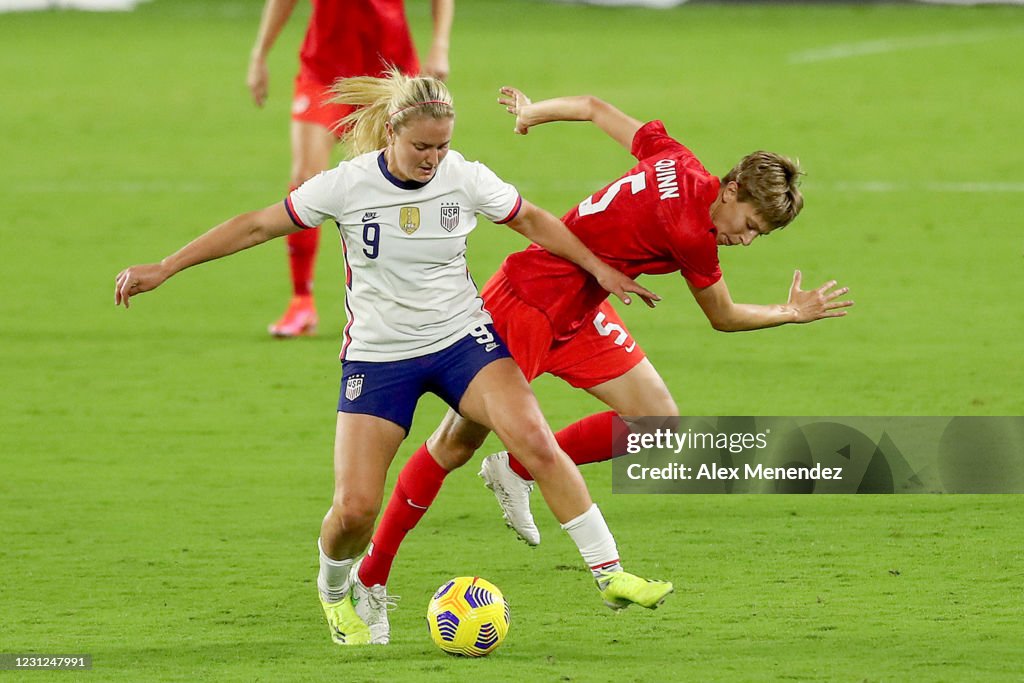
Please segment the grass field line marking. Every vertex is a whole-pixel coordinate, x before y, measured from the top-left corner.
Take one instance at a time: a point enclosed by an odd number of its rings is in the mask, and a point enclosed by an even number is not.
[[[800,64],[819,62],[918,49],[950,46],[990,41],[1022,34],[1024,29],[1017,29],[978,30],[896,38],[881,39],[850,43],[843,43],[790,53],[788,57],[788,63]]]
[[[212,182],[190,181],[69,180],[52,182],[38,181],[19,182],[9,181],[0,183],[4,190],[13,194],[91,194],[106,193],[129,194],[187,194],[222,193],[226,190],[265,194],[269,197],[285,196],[279,185],[268,182]],[[927,181],[905,182],[877,181],[811,181],[804,183],[804,187],[813,191],[857,192],[872,193],[917,192],[944,193],[1000,193],[1011,194],[1024,193],[1024,181],[969,181]],[[533,183],[519,185],[522,190],[535,194],[540,191],[583,194],[601,185],[600,181],[541,184]]]
[[[282,184],[261,183],[252,181],[238,182],[225,181],[221,182],[150,180],[66,180],[62,181],[31,181],[25,182],[9,181],[3,184],[6,189],[15,193],[38,194],[68,193],[72,194],[85,193],[164,194],[192,194],[222,192],[228,189],[249,192],[272,192],[275,188],[282,197],[286,193],[281,188]]]
[[[217,3],[204,3],[197,5],[192,4],[180,5],[172,3],[161,3],[159,11],[186,18],[225,18],[229,19],[238,18],[259,18],[259,6],[243,2],[219,2]]]
[[[952,193],[982,193],[986,194],[997,193],[1024,193],[1024,182],[1008,181],[931,181],[909,182],[865,181],[839,181],[835,182],[814,183],[809,182],[804,185],[812,190],[847,192],[882,193],[911,192]]]
[[[1024,193],[1024,181],[982,181],[976,180],[954,181],[880,181],[807,181],[801,186],[812,191],[835,192],[891,193],[902,192],[951,193],[1000,193],[1013,194]],[[602,185],[600,180],[544,183],[521,183],[517,185],[522,193],[533,195],[543,192],[576,193],[581,197]]]

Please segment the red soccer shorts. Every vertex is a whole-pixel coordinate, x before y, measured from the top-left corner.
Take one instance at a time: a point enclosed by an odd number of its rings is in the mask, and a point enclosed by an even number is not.
[[[335,128],[339,121],[353,111],[352,106],[327,103],[331,96],[329,84],[323,84],[301,70],[295,80],[294,95],[292,105],[292,120],[316,124],[331,130],[339,138],[342,132],[340,128]]]
[[[568,340],[556,341],[550,322],[541,311],[525,303],[516,296],[501,269],[486,284],[482,292],[486,308],[492,316],[495,328],[529,382],[546,372],[562,379],[575,388],[588,389],[621,376],[637,365],[647,356],[629,333],[620,317],[607,300],[600,305],[591,321]]]

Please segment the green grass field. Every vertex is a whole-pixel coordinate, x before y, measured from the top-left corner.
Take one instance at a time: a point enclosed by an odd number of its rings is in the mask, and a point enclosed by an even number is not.
[[[307,8],[304,2],[273,54],[271,103],[262,112],[250,104],[243,80],[261,1],[155,0],[130,14],[41,13],[0,15],[0,199],[2,246],[0,457],[0,652],[92,653],[94,670],[33,675],[46,680],[405,681],[1017,681],[1024,675],[1021,496],[615,496],[608,463],[584,469],[630,569],[676,582],[678,592],[659,611],[612,614],[601,605],[572,545],[537,499],[543,545],[530,551],[502,527],[496,505],[469,467],[456,473],[398,559],[389,589],[402,596],[390,647],[341,649],[330,644],[315,597],[316,536],[331,495],[331,454],[343,310],[340,248],[325,230],[318,270],[321,335],[283,344],[264,334],[288,295],[284,244],[272,244],[183,274],[124,311],[113,308],[112,279],[124,265],[155,260],[231,214],[279,201],[287,187],[289,94]],[[723,267],[736,300],[780,303],[798,266],[809,286],[837,277],[858,302],[847,319],[734,336],[712,331],[678,276],[644,279],[666,299],[657,310],[629,309],[626,318],[688,415],[1024,415],[1024,286],[1022,94],[1024,11],[1003,7],[694,5],[664,12],[563,6],[512,0],[460,0],[453,39],[451,84],[460,111],[454,147],[489,164],[534,202],[560,213],[632,165],[628,154],[585,124],[560,124],[517,138],[494,100],[499,85],[518,85],[536,98],[586,92],[603,96],[639,118],[660,118],[718,174],[758,147],[798,156],[806,169],[807,210],[793,226],[746,249],[722,250]],[[510,597],[514,619],[508,640],[493,656],[477,661],[448,659],[429,643],[423,617],[430,593],[449,576],[469,573],[488,577]],[[471,240],[470,265],[480,283],[523,241],[511,232],[484,223]],[[544,377],[534,386],[555,428],[599,408],[587,395]],[[426,397],[398,464],[429,434],[443,412],[440,400]],[[429,30],[429,3],[410,0],[410,15],[422,44]]]

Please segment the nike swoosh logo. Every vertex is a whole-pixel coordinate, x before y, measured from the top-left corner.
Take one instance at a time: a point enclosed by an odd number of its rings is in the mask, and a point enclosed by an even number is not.
[[[426,510],[430,507],[428,506],[421,506],[414,503],[411,499],[407,498],[407,504],[412,507],[418,509],[422,510]]]

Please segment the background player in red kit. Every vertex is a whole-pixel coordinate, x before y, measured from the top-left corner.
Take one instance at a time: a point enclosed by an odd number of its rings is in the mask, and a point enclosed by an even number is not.
[[[594,97],[567,97],[533,103],[515,88],[503,88],[500,101],[516,118],[516,133],[526,134],[531,126],[558,120],[590,120],[634,154],[639,163],[626,174],[582,202],[562,220],[600,258],[630,276],[681,272],[703,312],[718,331],[751,330],[842,316],[853,302],[838,300],[849,290],[831,281],[814,290],[801,291],[801,273],[795,272],[787,303],[769,306],[733,303],[719,267],[717,247],[745,244],[794,220],[804,203],[797,186],[799,167],[789,159],[766,151],[748,155],[722,179],[712,176],[686,147],[667,135],[660,120],[644,124]],[[673,416],[679,412],[668,388],[606,300],[606,294],[581,269],[534,246],[508,257],[483,290],[486,306],[514,358],[529,381],[547,371],[594,395],[613,409],[573,423],[556,434],[559,445],[578,464],[607,460],[618,455],[611,440],[614,414]],[[486,437],[488,430],[449,411],[442,424],[404,467],[358,574],[364,586],[385,585],[398,545],[430,506],[448,472],[467,462]],[[486,458],[480,474],[498,497],[509,525],[532,546],[541,540],[529,509],[530,474],[506,452]]]
[[[337,78],[359,76],[383,76],[391,65],[409,76],[420,72],[420,65],[405,15],[403,0],[312,0],[313,10],[300,54],[300,69],[295,81],[290,135],[292,155],[290,190],[329,167],[332,149],[341,133],[335,125],[352,111],[350,106],[327,103],[329,88]],[[269,326],[269,333],[279,337],[292,337],[315,332],[317,316],[312,293],[314,266],[320,231],[316,228],[288,235],[287,240],[293,292],[288,308],[279,320]],[[262,107],[267,98],[269,78],[266,58],[299,0],[267,0],[248,67],[247,84],[255,103]],[[431,47],[423,64],[422,73],[444,80],[449,74],[448,50],[455,0],[431,0],[434,27]]]

